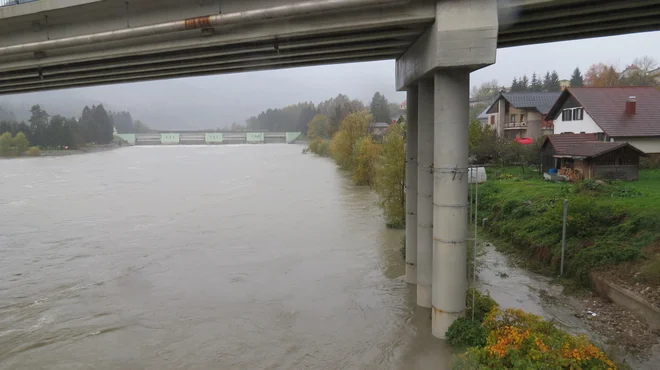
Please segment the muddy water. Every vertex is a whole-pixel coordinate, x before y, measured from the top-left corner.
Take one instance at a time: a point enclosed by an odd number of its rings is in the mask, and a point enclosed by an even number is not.
[[[446,369],[450,354],[442,342],[431,337],[429,313],[416,307],[414,293],[401,279],[405,269],[398,251],[402,232],[385,229],[371,191],[356,187],[327,160],[300,154],[301,146],[273,145],[255,146],[171,147],[137,147],[87,155],[0,161],[0,369]]]

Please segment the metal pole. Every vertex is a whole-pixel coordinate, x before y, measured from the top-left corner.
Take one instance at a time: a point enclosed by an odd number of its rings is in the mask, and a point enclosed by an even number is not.
[[[560,272],[560,276],[563,276],[564,266],[565,251],[566,237],[566,229],[567,217],[568,205],[568,201],[566,198],[564,201],[563,220],[562,241],[561,259]]]
[[[478,234],[478,221],[477,223],[478,215],[478,178],[475,182],[475,194],[474,225],[474,239],[473,262],[473,284],[472,307],[472,320],[474,320],[475,310],[476,288],[476,266],[477,256]],[[478,169],[476,170],[477,174],[478,174]]]

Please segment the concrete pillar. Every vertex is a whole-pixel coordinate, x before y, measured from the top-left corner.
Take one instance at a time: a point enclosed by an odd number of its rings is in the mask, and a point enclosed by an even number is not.
[[[417,302],[419,306],[430,308],[432,304],[431,292],[433,257],[433,183],[434,135],[434,86],[433,79],[428,79],[418,82],[418,152],[417,159],[418,163],[417,198]]]
[[[433,248],[432,287],[432,335],[444,339],[446,331],[453,322],[464,314],[467,284],[467,248],[466,241],[468,225],[467,215],[468,189],[468,135],[469,113],[469,68],[440,68],[434,72],[434,151],[433,234],[434,244]]]
[[[412,88],[407,90],[406,149],[406,197],[405,201],[406,209],[406,282],[413,284],[417,284],[417,178],[418,122],[418,94],[417,85]]]

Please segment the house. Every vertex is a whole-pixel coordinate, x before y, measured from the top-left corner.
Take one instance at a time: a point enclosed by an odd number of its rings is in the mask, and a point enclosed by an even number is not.
[[[373,136],[377,138],[382,138],[385,134],[392,123],[382,122],[378,122],[370,124],[369,129],[369,133]]]
[[[619,74],[619,78],[621,79],[625,79],[629,78],[635,74],[640,74],[644,73],[637,65],[633,64],[632,64],[627,67]]]
[[[606,87],[602,88],[569,88],[562,93],[548,113],[547,119],[554,121],[554,134],[575,133],[582,133],[595,134],[599,141],[626,142],[648,154],[660,154],[660,92],[652,87]]]
[[[487,107],[477,116],[477,120],[484,126],[485,126],[488,124],[489,118],[488,111],[489,107]]]
[[[404,110],[404,111],[407,110],[407,100],[405,100],[400,104],[399,105],[399,109]]]
[[[541,150],[543,158],[542,165],[544,173],[548,172],[550,168],[563,169],[568,169],[578,174],[580,179],[608,179],[637,180],[639,176],[639,158],[647,155],[627,142],[610,142],[598,141],[596,134],[560,134],[558,135],[548,135],[541,146]]]
[[[552,133],[552,121],[546,119],[546,115],[559,96],[560,92],[523,92],[517,93],[501,92],[496,99],[489,107],[487,111],[488,117],[488,124],[497,131],[498,135],[511,139],[528,137],[529,138],[536,139],[544,135]]]

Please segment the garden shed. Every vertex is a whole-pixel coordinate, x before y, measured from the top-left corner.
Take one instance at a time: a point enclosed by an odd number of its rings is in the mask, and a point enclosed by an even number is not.
[[[594,134],[561,134],[547,136],[541,148],[543,159],[543,171],[547,172],[552,168],[559,169],[570,169],[582,179],[604,179],[637,180],[639,176],[639,159],[647,154],[626,142],[610,142],[598,141]]]

